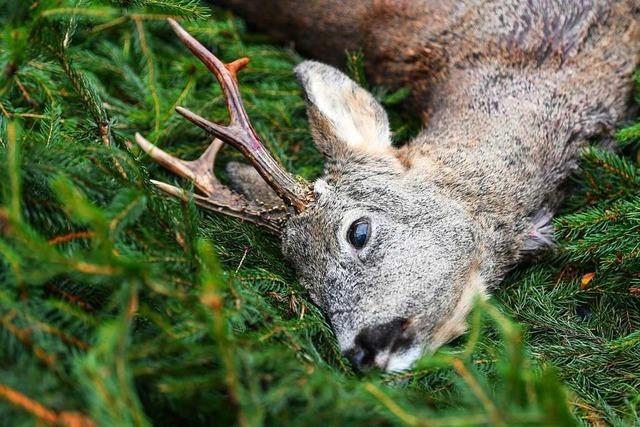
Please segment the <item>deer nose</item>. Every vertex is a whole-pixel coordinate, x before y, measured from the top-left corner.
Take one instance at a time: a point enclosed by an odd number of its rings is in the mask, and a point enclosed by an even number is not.
[[[350,360],[352,364],[356,369],[361,371],[369,369],[376,365],[376,356],[380,353],[386,350],[392,352],[411,343],[403,336],[409,322],[404,318],[397,318],[388,322],[367,327],[362,329],[357,335],[354,341],[355,346],[344,353]],[[382,368],[385,366],[378,366]]]

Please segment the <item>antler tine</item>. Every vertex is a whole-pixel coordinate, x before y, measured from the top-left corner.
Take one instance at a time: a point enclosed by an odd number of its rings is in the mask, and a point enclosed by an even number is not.
[[[180,39],[207,67],[214,74],[220,85],[226,100],[227,107],[230,117],[230,124],[226,126],[213,123],[182,107],[175,108],[179,113],[192,122],[208,132],[237,148],[249,161],[276,193],[281,198],[298,212],[303,211],[310,202],[311,194],[308,184],[300,182],[280,166],[264,147],[252,126],[242,102],[237,82],[237,72],[248,63],[248,58],[242,58],[228,64],[223,63],[185,30],[174,19],[167,19]]]
[[[249,63],[249,58],[241,58],[227,65],[221,61],[185,30],[174,19],[168,18],[168,21],[174,31],[183,43],[190,49],[193,54],[201,60],[204,64],[215,76],[219,82],[225,96],[232,124],[237,122],[244,123],[250,123],[243,108],[241,99],[237,90],[233,91],[237,77],[237,72]],[[238,117],[244,114],[244,117]]]
[[[191,161],[182,160],[170,155],[144,138],[141,134],[135,133],[135,139],[139,146],[155,161],[172,172],[193,182],[196,187],[206,195],[210,196],[216,192],[221,185],[215,176],[213,169],[216,156],[223,143],[218,138],[214,139],[205,151],[197,160]]]

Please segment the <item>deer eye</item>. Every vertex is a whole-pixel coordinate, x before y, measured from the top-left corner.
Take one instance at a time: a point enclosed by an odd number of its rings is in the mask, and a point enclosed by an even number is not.
[[[365,218],[361,218],[352,223],[347,233],[347,237],[349,242],[354,248],[359,249],[365,246],[368,240],[370,232],[370,221]]]

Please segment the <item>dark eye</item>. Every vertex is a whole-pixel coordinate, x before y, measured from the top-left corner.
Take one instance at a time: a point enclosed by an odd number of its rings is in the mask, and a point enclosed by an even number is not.
[[[364,247],[368,240],[370,232],[370,224],[369,219],[361,218],[352,223],[348,231],[347,236],[348,240],[353,247],[357,249]]]

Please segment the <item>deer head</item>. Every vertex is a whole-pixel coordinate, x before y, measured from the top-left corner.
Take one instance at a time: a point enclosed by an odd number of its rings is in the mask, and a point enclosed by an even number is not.
[[[295,72],[306,93],[309,118],[314,142],[326,157],[324,175],[312,185],[291,176],[269,154],[251,126],[239,94],[235,73],[247,63],[246,58],[225,65],[174,21],[169,20],[180,39],[215,75],[226,97],[230,118],[229,126],[217,125],[181,107],[177,112],[217,138],[197,161],[184,161],[172,157],[137,134],[136,141],[152,158],[175,173],[192,180],[200,194],[193,195],[195,202],[207,209],[251,222],[281,236],[284,254],[294,266],[301,281],[332,324],[342,351],[361,369],[375,366],[387,370],[407,369],[423,352],[434,349],[461,333],[474,293],[484,290],[479,268],[479,231],[464,207],[427,182],[417,169],[407,165],[397,149],[392,146],[387,114],[374,97],[338,70],[318,62],[305,61],[296,67]],[[213,161],[223,141],[242,151],[252,167],[231,164],[229,174],[242,195],[222,185],[213,175]],[[172,195],[187,198],[185,191],[170,185],[154,181],[159,188]]]

